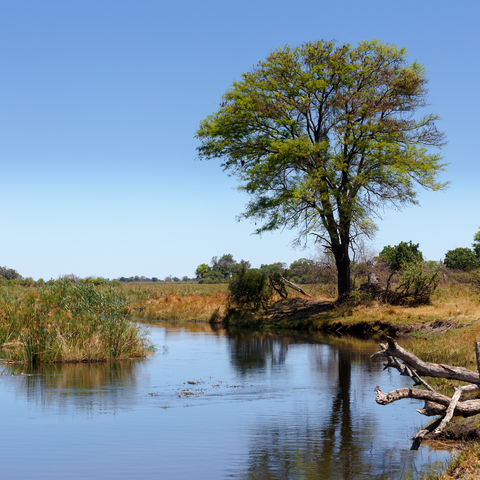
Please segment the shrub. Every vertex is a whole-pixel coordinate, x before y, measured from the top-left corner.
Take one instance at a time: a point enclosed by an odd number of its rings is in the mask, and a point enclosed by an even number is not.
[[[450,250],[446,253],[444,263],[447,268],[456,270],[469,271],[474,269],[479,265],[479,261],[472,250],[468,248],[455,248],[457,249]]]
[[[260,269],[243,269],[234,276],[230,284],[229,289],[230,294],[229,299],[230,303],[242,309],[251,309],[258,310],[266,307],[272,295],[272,289],[269,283],[267,273]]]
[[[439,282],[439,267],[430,263],[420,262],[410,262],[402,270],[400,274],[400,283],[394,293],[397,298],[392,303],[406,303],[414,305],[426,304],[430,303],[431,296],[437,287]]]
[[[379,259],[387,266],[390,272],[386,281],[386,286],[384,294],[384,300],[387,300],[390,295],[390,288],[393,276],[408,267],[410,264],[423,262],[423,256],[419,248],[419,244],[413,244],[410,240],[408,243],[401,241],[398,245],[392,246],[388,245],[383,248],[379,255]]]
[[[474,241],[472,245],[472,248],[476,258],[480,260],[480,230],[474,234]]]

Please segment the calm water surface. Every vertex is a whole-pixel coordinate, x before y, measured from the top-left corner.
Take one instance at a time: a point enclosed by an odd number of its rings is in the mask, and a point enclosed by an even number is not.
[[[4,367],[0,381],[0,400],[2,407],[2,433],[0,437],[1,479],[255,479],[400,479],[417,478],[431,466],[447,460],[451,454],[422,446],[418,452],[409,451],[410,437],[416,433],[424,419],[414,411],[421,404],[407,400],[383,407],[375,404],[373,390],[378,383],[385,391],[412,383],[395,372],[385,372],[379,363],[368,360],[375,345],[349,344],[315,338],[303,339],[265,334],[228,334],[152,325],[149,329],[158,352],[149,360],[108,365],[68,365],[46,368],[36,372]]]

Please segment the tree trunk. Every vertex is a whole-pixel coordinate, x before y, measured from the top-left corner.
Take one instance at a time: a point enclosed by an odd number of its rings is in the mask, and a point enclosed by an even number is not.
[[[348,250],[348,246],[341,245],[337,248],[333,249],[333,252],[335,259],[337,271],[338,300],[340,302],[347,301],[350,297],[351,289],[350,260]]]

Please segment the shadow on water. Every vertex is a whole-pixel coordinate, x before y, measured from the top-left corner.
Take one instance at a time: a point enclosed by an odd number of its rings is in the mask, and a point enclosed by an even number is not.
[[[244,375],[251,371],[261,370],[269,366],[284,365],[288,351],[288,347],[292,340],[287,337],[279,337],[266,333],[239,332],[234,335],[229,336],[230,361],[238,373]]]
[[[375,417],[369,414],[374,407],[373,393],[369,396],[367,412],[360,412],[361,406],[356,405],[358,390],[363,388],[364,384],[374,382],[382,370],[381,364],[369,360],[373,343],[362,350],[357,350],[346,342],[340,342],[338,346],[327,343],[323,337],[311,337],[309,342],[304,338],[281,336],[265,333],[252,332],[240,334],[238,332],[229,336],[230,362],[241,376],[255,370],[261,370],[285,364],[289,350],[294,344],[318,343],[319,348],[315,350],[310,361],[320,389],[328,392],[329,402],[318,406],[320,414],[299,416],[295,426],[281,418],[255,425],[250,435],[248,466],[237,478],[261,480],[282,479],[331,479],[354,480],[359,478],[381,480],[417,478],[424,469],[424,461],[408,449],[409,445],[406,440],[405,447],[398,449],[398,445],[389,446],[388,441],[378,441],[382,429],[387,429],[388,425],[378,424]]]

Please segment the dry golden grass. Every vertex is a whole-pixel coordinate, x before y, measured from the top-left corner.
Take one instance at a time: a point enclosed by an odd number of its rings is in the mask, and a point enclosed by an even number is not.
[[[143,283],[125,283],[117,285],[116,288],[131,302],[136,302],[149,299],[161,299],[168,295],[173,295],[181,297],[193,295],[203,297],[213,295],[219,293],[228,293],[228,284],[211,284],[185,283],[171,282],[173,283],[157,282],[153,283],[149,282]]]
[[[475,342],[480,341],[480,321],[477,321],[470,325],[452,329],[440,334],[424,334],[418,333],[402,340],[402,345],[406,348],[411,350],[418,356],[427,361],[455,365],[460,365],[471,369],[476,370],[475,346]]]
[[[208,321],[215,312],[222,313],[226,306],[228,294],[228,284],[160,283],[132,283],[122,284],[117,287],[125,295],[132,306],[132,314],[136,317],[148,319]],[[439,320],[453,321],[458,325],[469,325],[480,319],[480,303],[478,294],[471,291],[468,285],[454,283],[439,287],[432,299],[432,304],[416,307],[390,306],[375,302],[368,305],[362,305],[352,308],[340,308],[330,314],[317,317],[319,325],[326,318],[351,324],[362,322],[382,321],[397,324],[409,324],[427,323]],[[317,301],[335,301],[324,285],[305,285],[301,286]]]
[[[161,282],[157,283],[127,283],[116,286],[128,300],[132,317],[140,320],[157,321],[163,320],[170,321],[209,321],[214,315],[223,315],[227,304],[228,290],[228,284],[169,283]]]
[[[467,285],[454,284],[439,287],[432,298],[431,304],[411,307],[407,306],[391,306],[377,302],[353,307],[347,307],[339,308],[327,317],[338,317],[337,320],[351,324],[361,322],[367,322],[382,321],[399,325],[409,325],[421,323],[429,323],[437,320],[452,321],[459,325],[470,325],[480,320],[480,296]],[[314,295],[315,300],[324,301],[333,299],[320,295]]]
[[[187,295],[181,296],[173,294],[168,294],[158,297],[149,298],[136,303],[132,310],[132,315],[138,318],[151,320],[192,321],[208,321],[214,316],[223,316],[227,302],[227,293],[216,293],[208,296],[192,295]]]
[[[471,295],[458,298],[434,298],[430,305],[426,305],[414,307],[400,306],[389,306],[376,303],[369,306],[359,306],[353,309],[352,316],[349,320],[358,321],[370,320],[374,319],[378,320],[393,321],[398,324],[410,324],[427,322],[431,322],[437,320],[446,320],[453,321],[458,324],[468,324],[480,319],[480,302]]]

